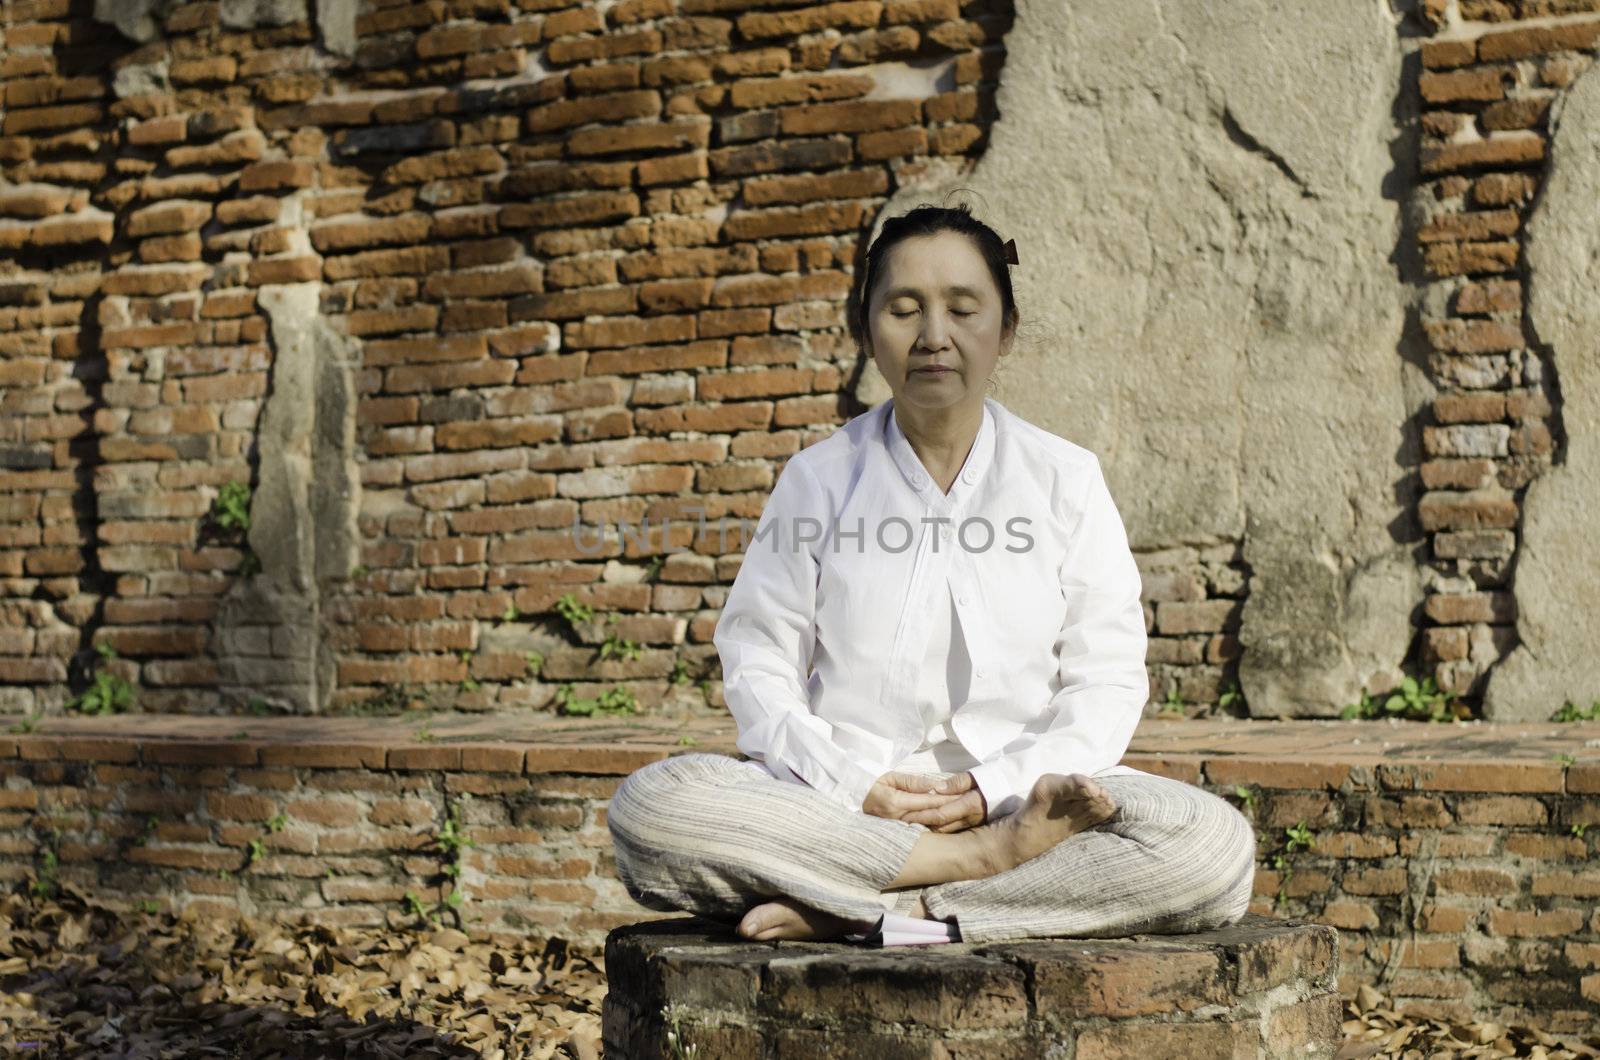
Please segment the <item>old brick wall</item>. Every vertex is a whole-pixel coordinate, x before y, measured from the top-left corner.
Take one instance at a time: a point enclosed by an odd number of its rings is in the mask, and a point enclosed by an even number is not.
[[[150,900],[167,909],[225,918],[235,908],[258,915],[399,928],[418,921],[407,891],[430,909],[460,890],[459,915],[470,930],[549,934],[597,944],[612,927],[661,916],[634,903],[616,877],[605,807],[621,777],[650,761],[687,752],[734,753],[732,725],[726,718],[596,726],[589,721],[481,715],[442,721],[433,729],[353,718],[69,718],[46,721],[43,732],[0,736],[0,884],[72,886],[122,908]],[[1600,825],[1600,723],[1462,727],[1327,721],[1222,721],[1146,722],[1126,760],[1135,767],[1202,787],[1229,800],[1253,822],[1258,852],[1252,912],[1328,924],[1339,930],[1339,991],[1348,998],[1362,983],[1378,987],[1404,1012],[1459,1022],[1490,1019],[1566,1032],[1593,1028],[1600,1008],[1600,873],[1594,866]],[[453,856],[439,842],[452,817],[473,846],[461,848],[461,874],[444,873]],[[1579,757],[1550,753],[1577,745]]]
[[[841,320],[861,241],[885,198],[983,154],[1014,15],[1005,0],[869,0],[813,6],[705,0],[453,0],[406,4],[127,4],[116,26],[95,19],[91,0],[18,0],[5,6],[0,102],[0,708],[57,710],[99,665],[133,682],[146,711],[331,710],[416,703],[475,710],[552,706],[564,683],[586,697],[624,690],[644,706],[719,702],[711,628],[741,551],[737,535],[693,534],[697,517],[754,520],[785,458],[856,413],[860,365]],[[1401,94],[1421,109],[1415,197],[1424,215],[1407,234],[1437,397],[1424,417],[1421,508],[1430,579],[1413,661],[1469,696],[1515,640],[1512,571],[1522,490],[1561,451],[1557,386],[1522,326],[1519,224],[1538,194],[1548,106],[1592,59],[1600,3],[1429,2]],[[1153,695],[1207,713],[1231,687],[1250,572],[1237,542],[1144,552]],[[219,527],[211,514],[224,485],[252,486],[250,533]],[[593,553],[573,541],[573,522],[612,528]],[[615,532],[649,518],[658,534],[643,546]],[[569,591],[593,616],[562,618],[555,602]],[[661,520],[672,519],[672,555],[660,548]]]
[[[1424,605],[1419,655],[1445,688],[1481,692],[1487,672],[1519,643],[1512,580],[1523,521],[1525,487],[1564,457],[1558,376],[1524,313],[1528,268],[1522,253],[1525,220],[1534,212],[1546,174],[1552,107],[1591,63],[1600,39],[1600,5],[1584,0],[1430,0],[1424,6],[1431,35],[1420,43],[1421,152],[1417,192],[1419,223],[1415,231],[1423,284],[1421,323],[1428,342],[1428,372],[1438,388],[1423,430],[1422,494],[1418,514],[1427,538],[1432,584]]]

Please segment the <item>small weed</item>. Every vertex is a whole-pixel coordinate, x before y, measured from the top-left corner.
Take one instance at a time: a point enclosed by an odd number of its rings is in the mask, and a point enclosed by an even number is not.
[[[1158,716],[1172,716],[1183,717],[1185,713],[1184,704],[1179,694],[1176,683],[1170,689],[1158,712]]]
[[[1291,857],[1297,850],[1310,848],[1313,844],[1314,833],[1309,830],[1305,820],[1301,819],[1292,827],[1284,830],[1287,842],[1283,851],[1275,855],[1272,864],[1274,869],[1280,873],[1279,885],[1275,898],[1275,905],[1280,905],[1287,900],[1287,886],[1294,873]]]
[[[39,719],[44,715],[44,709],[40,709],[27,715],[21,720],[8,728],[8,732],[16,734],[23,734],[35,732]]]
[[[679,746],[695,746],[698,742],[696,738],[689,734],[685,734],[679,737],[677,742]]]
[[[257,696],[250,699],[248,703],[248,709],[251,714],[257,716],[263,716],[271,713],[270,707],[268,703],[264,698]]]
[[[630,639],[620,638],[613,631],[608,633],[607,637],[600,647],[598,658],[602,660],[615,655],[625,660],[636,660],[642,651],[639,643]],[[615,622],[614,618],[607,621]]]
[[[480,684],[470,675],[470,669],[475,653],[471,650],[463,650],[458,653],[463,665],[468,668],[468,673],[459,683],[460,691],[469,692],[479,690]]]
[[[1589,708],[1580,708],[1569,699],[1552,717],[1551,721],[1562,722],[1569,722],[1591,720],[1600,720],[1600,700],[1595,700]]]
[[[225,881],[232,878],[232,873],[226,867],[217,869],[217,879]]]
[[[670,683],[677,686],[688,685],[691,681],[686,661],[681,658],[676,658],[673,667],[668,679]]]
[[[655,556],[647,563],[644,573],[644,581],[649,582],[653,581],[659,573],[665,561],[665,556]]]
[[[527,674],[530,676],[537,676],[543,666],[545,659],[544,655],[539,651],[533,650],[525,653],[523,657],[527,668]]]
[[[1242,693],[1239,685],[1235,682],[1231,682],[1227,688],[1223,691],[1219,697],[1218,704],[1218,709],[1226,709],[1233,703],[1242,698]]]
[[[1246,809],[1249,813],[1253,814],[1256,808],[1258,797],[1254,789],[1241,785],[1237,785],[1234,789],[1235,794],[1241,799]]]
[[[146,821],[142,832],[131,843],[135,846],[146,846],[160,825],[159,816],[149,816]]]
[[[593,698],[580,698],[575,696],[572,683],[562,684],[554,697],[560,713],[571,715],[630,715],[636,713],[638,704],[631,690],[625,686],[617,685]]]
[[[59,829],[51,825],[46,832],[41,845],[39,865],[35,872],[34,878],[29,883],[28,892],[31,896],[39,898],[50,898],[55,895],[58,887],[57,875],[59,867],[59,848],[61,836]]]
[[[555,609],[572,629],[576,630],[577,625],[593,618],[593,607],[580,603],[574,594],[570,592],[562,595],[556,602]]]
[[[451,880],[451,892],[430,909],[413,891],[405,891],[404,906],[407,914],[436,925],[446,911],[457,911],[467,898],[460,888],[460,878],[464,868],[464,849],[477,845],[475,841],[461,829],[457,808],[451,806],[445,823],[434,838],[434,848],[448,859],[440,872]],[[458,927],[461,919],[457,912]]]
[[[512,622],[517,621],[520,616],[520,612],[515,603],[510,601],[501,616],[501,622]]]
[[[227,530],[249,531],[250,526],[250,517],[249,508],[251,497],[251,489],[247,483],[232,481],[223,485],[213,503],[212,514],[213,522],[220,528]]]
[[[358,580],[366,577],[371,573],[371,569],[365,564],[359,564],[351,568],[349,575],[349,580]]]
[[[434,742],[438,737],[425,724],[413,733],[413,738],[422,742]]]
[[[132,683],[105,669],[97,669],[94,674],[90,685],[82,692],[68,700],[66,707],[84,714],[100,715],[125,711],[135,703],[136,697]],[[108,662],[118,658],[116,651],[109,643],[101,642],[94,647],[104,661]]]
[[[662,1007],[662,1017],[667,1026],[666,1035],[669,1060],[695,1060],[699,1055],[698,1046],[687,1043],[681,1026],[682,1012],[677,1006],[670,1004]]]
[[[249,738],[250,734],[249,730],[240,729],[230,736],[230,740],[240,740]]]
[[[1575,836],[1581,839],[1588,825],[1587,823],[1575,823],[1570,826],[1570,833]]]
[[[1358,703],[1347,705],[1341,713],[1343,719],[1369,719],[1384,716],[1438,722],[1450,722],[1470,716],[1469,708],[1461,702],[1457,693],[1440,691],[1431,675],[1419,682],[1410,676],[1404,678],[1399,689],[1383,699],[1381,705],[1364,690]]]
[[[1568,753],[1563,752],[1554,754],[1550,757],[1556,762],[1564,766],[1571,766],[1577,761],[1576,757]]]

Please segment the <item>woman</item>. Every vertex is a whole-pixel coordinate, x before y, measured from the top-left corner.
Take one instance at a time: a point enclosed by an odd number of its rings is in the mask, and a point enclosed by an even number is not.
[[[608,809],[619,875],[632,897],[653,910],[681,910],[732,923],[744,938],[984,942],[1034,936],[1102,936],[1202,930],[1234,923],[1248,910],[1256,844],[1250,823],[1224,799],[1196,787],[1118,764],[1149,699],[1139,575],[1096,455],[1019,418],[985,394],[998,358],[1008,354],[1018,321],[1008,269],[1016,250],[965,210],[923,206],[886,222],[858,277],[851,331],[887,380],[894,397],[788,460],[763,511],[715,630],[727,701],[748,761],[697,752],[653,763],[624,778]]]

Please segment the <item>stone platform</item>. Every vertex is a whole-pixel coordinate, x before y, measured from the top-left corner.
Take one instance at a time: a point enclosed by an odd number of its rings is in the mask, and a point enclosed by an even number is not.
[[[1014,1060],[1029,1057],[1072,1057],[1076,1060],[1268,1060],[1333,1057],[1339,1044],[1341,1018],[1335,928],[1251,913],[1231,928],[1183,935],[1137,935],[1121,939],[1057,939],[918,947],[872,948],[842,943],[748,942],[707,921],[688,917],[617,928],[606,941],[605,1055],[644,1060],[692,1054],[698,1060],[813,1060],[866,1056],[878,1060]],[[676,1054],[666,1045],[670,1025],[686,1050]]]

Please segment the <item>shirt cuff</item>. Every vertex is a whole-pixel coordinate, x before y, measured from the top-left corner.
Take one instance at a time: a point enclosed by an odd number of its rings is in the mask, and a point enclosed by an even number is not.
[[[996,760],[976,766],[969,770],[984,798],[987,809],[985,821],[988,822],[1015,812],[1025,803],[1025,797],[1014,793],[1013,781],[1003,760]]]

